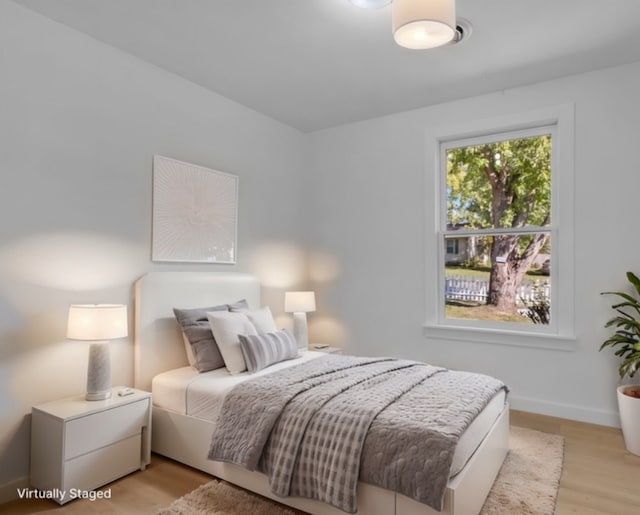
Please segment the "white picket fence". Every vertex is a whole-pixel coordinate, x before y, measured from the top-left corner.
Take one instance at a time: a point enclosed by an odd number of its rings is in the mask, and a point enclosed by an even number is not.
[[[446,276],[445,281],[445,297],[447,301],[452,300],[457,300],[477,302],[483,303],[487,301],[489,286],[489,280],[473,279],[463,276]],[[518,306],[523,304],[523,299],[528,302],[534,299],[534,286],[540,287],[546,298],[549,299],[550,291],[549,281],[537,281],[534,283],[528,283],[519,287],[516,298]]]

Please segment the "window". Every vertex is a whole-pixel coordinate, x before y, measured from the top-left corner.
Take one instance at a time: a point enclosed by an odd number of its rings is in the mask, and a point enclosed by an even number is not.
[[[446,252],[446,253],[454,256],[458,256],[459,254],[459,240],[457,239],[447,239],[446,242],[447,247]]]
[[[551,229],[552,140],[556,127],[543,127],[532,130],[495,134],[470,139],[441,142],[440,172],[444,183],[442,204],[446,206],[446,214],[443,218],[441,235],[447,256],[444,261],[445,288],[442,293],[446,319],[468,319],[482,321],[505,321],[528,324],[535,323],[550,324],[552,314],[550,277],[542,274],[541,263],[551,258]],[[449,254],[457,254],[462,235],[466,240],[466,255],[463,263],[449,259]]]
[[[434,195],[436,203],[435,230],[426,256],[438,265],[433,271],[428,268],[427,335],[510,344],[514,333],[526,336],[513,343],[547,346],[539,339],[573,340],[573,217],[573,105],[485,123],[479,122],[444,135],[434,135],[427,148],[436,156]],[[549,348],[564,347],[556,342],[550,342]]]

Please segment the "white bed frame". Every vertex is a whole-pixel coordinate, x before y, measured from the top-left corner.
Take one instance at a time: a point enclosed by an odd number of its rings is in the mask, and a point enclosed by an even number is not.
[[[235,273],[187,272],[151,272],[135,283],[135,388],[151,391],[152,378],[158,373],[188,365],[181,332],[172,312],[173,307],[186,308],[229,303],[245,298],[252,308],[260,307],[260,284],[254,276]],[[358,515],[435,515],[440,513],[447,515],[478,515],[508,451],[509,419],[506,406],[485,438],[461,472],[450,481],[445,495],[444,510],[439,512],[400,494],[364,483],[358,483]],[[280,498],[271,493],[266,476],[231,464],[209,461],[207,457],[213,427],[212,423],[154,406],[152,412],[152,451],[166,456],[289,506],[317,515],[345,515],[342,511],[320,502],[296,497]]]

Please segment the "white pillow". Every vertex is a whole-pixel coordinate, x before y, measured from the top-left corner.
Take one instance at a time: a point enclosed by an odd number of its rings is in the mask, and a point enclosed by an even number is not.
[[[240,346],[239,335],[258,335],[256,329],[245,313],[217,311],[219,312],[208,312],[207,317],[213,334],[228,371],[233,374],[245,371],[247,368],[242,351]]]
[[[270,308],[266,306],[259,309],[253,310],[246,308],[231,308],[232,312],[244,313],[254,325],[259,335],[260,334],[265,334],[275,332],[278,330]]]

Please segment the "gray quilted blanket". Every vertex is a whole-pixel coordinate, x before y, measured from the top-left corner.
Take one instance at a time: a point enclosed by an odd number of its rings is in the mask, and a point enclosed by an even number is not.
[[[320,500],[349,513],[357,512],[356,487],[359,480],[402,493],[441,511],[455,447],[460,436],[473,419],[504,385],[499,381],[484,375],[453,371],[409,360],[328,355],[285,370],[239,384],[227,395],[212,438],[209,459],[235,463],[252,470],[261,470],[268,475],[272,491],[279,496],[300,496]]]

